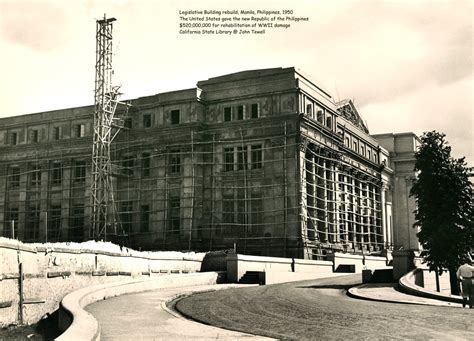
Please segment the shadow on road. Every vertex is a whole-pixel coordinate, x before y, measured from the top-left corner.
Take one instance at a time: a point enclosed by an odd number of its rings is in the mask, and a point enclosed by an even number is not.
[[[329,284],[325,285],[317,285],[303,286],[299,286],[295,288],[303,288],[322,289],[339,289],[346,290],[355,285],[353,284]]]

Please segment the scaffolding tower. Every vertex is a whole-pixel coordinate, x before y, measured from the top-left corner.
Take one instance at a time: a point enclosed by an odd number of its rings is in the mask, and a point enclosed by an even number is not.
[[[117,235],[117,228],[120,224],[114,202],[110,148],[113,140],[121,128],[120,119],[115,116],[118,102],[119,87],[112,85],[113,70],[112,65],[112,33],[114,18],[107,18],[104,13],[104,18],[96,21],[96,58],[95,91],[95,109],[93,123],[93,136],[91,192],[91,212],[90,237],[98,239],[102,238],[107,239],[108,227],[112,229],[114,235]]]

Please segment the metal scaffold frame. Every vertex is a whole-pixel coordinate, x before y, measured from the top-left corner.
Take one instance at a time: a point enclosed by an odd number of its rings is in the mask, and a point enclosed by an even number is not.
[[[121,225],[115,207],[112,177],[112,167],[110,151],[111,144],[120,129],[119,119],[114,116],[118,105],[119,87],[112,85],[113,70],[112,65],[112,33],[114,18],[106,18],[104,13],[104,18],[96,21],[96,58],[95,91],[95,108],[93,124],[93,135],[91,193],[91,220],[90,237],[107,239],[107,228],[111,227],[115,236],[117,232],[117,227]]]

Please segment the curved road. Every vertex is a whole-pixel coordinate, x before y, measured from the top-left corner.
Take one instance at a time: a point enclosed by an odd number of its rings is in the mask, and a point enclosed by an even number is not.
[[[281,339],[432,339],[458,339],[474,340],[474,309],[462,309],[458,307],[448,307],[413,305],[368,301],[351,298],[346,295],[346,288],[360,283],[360,275],[337,277],[301,282],[237,289],[231,289],[210,293],[194,294],[177,302],[176,309],[187,316],[206,323],[219,327]]]

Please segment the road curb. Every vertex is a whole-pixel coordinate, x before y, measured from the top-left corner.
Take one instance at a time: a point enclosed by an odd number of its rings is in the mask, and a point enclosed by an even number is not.
[[[362,287],[366,287],[366,283],[349,288],[347,291],[347,295],[352,298],[370,301],[373,301],[387,303],[405,304],[418,305],[434,306],[443,307],[456,307],[456,305],[447,303],[448,304],[438,304],[418,301],[418,302],[411,301],[400,299],[393,299],[373,297],[366,294],[362,294],[359,289]],[[411,295],[415,297],[419,297],[420,296]]]

